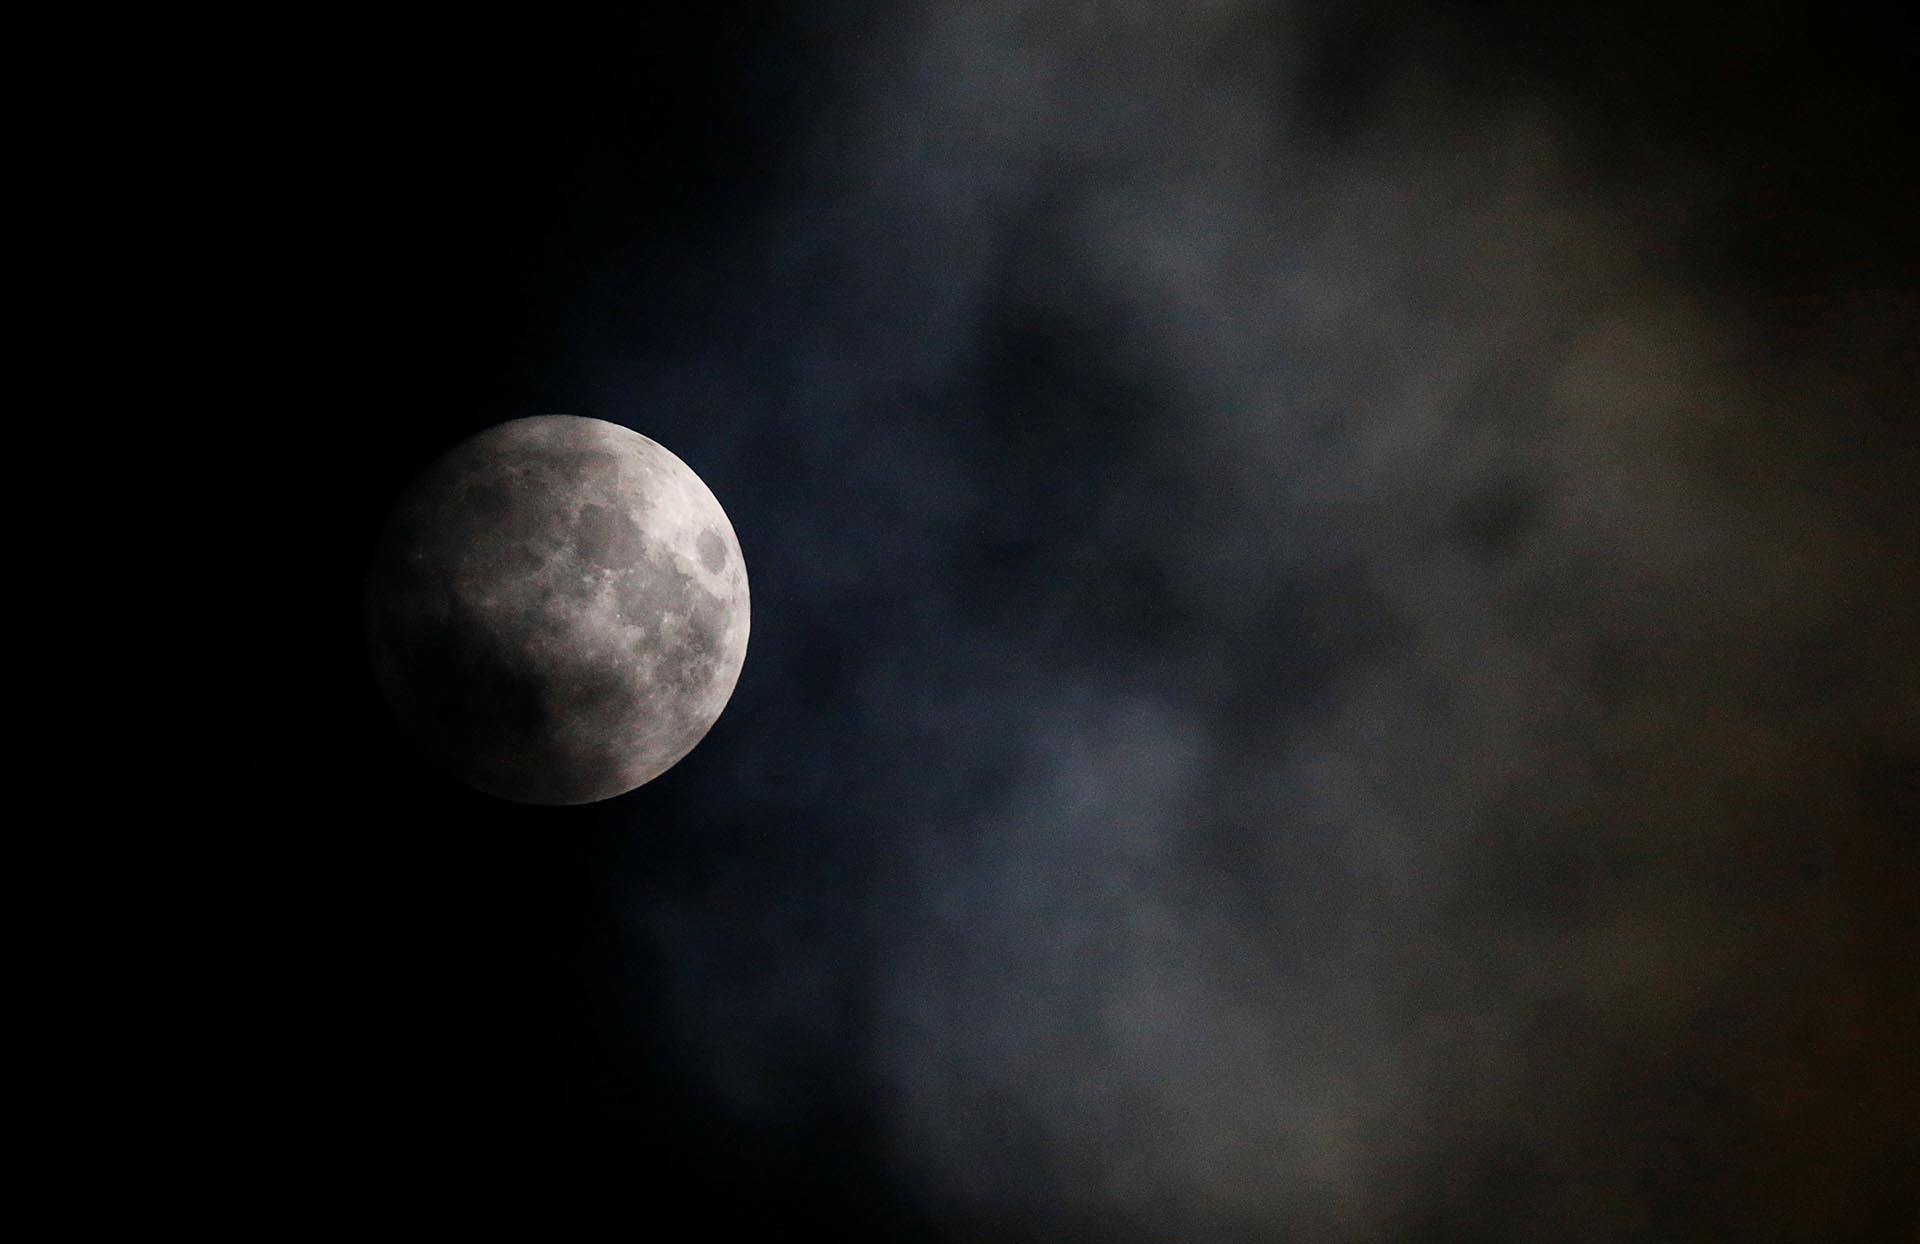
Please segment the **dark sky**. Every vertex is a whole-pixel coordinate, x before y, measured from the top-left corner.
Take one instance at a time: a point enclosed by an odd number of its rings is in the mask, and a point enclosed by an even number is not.
[[[459,1227],[605,1213],[624,1234],[691,1213],[703,1238],[1231,1243],[1913,1239],[1920,1129],[1920,315],[1914,21],[1846,6],[1264,4],[1250,0],[633,6],[367,20],[301,34],[314,71],[278,147],[295,152],[291,224],[261,259],[297,274],[314,361],[284,385],[328,474],[311,608],[326,621],[317,761],[284,771],[300,877],[294,1038],[259,1077],[296,1210]],[[359,648],[359,574],[383,513],[410,476],[460,437],[503,419],[553,411],[618,421],[671,447],[727,506],[753,578],[753,640],[734,701],[702,746],[653,785],[586,809],[514,807],[462,789],[423,762],[387,721]]]

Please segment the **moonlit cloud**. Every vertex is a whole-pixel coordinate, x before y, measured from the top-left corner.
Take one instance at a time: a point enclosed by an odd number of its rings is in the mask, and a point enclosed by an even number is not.
[[[1892,946],[1913,944],[1911,802],[1890,778],[1916,746],[1913,382],[1911,301],[1844,280],[1820,293],[1814,324],[1787,333],[1702,251],[1748,183],[1708,162],[1646,160],[1624,173],[1606,128],[1542,80],[1477,78],[1458,27],[1378,8],[1359,18],[1232,0],[1179,4],[909,4],[837,44],[833,99],[795,149],[796,177],[715,295],[722,347],[638,368],[617,352],[594,363],[640,409],[695,411],[681,440],[734,512],[756,588],[755,649],[733,713],[799,701],[815,716],[715,742],[742,776],[728,816],[786,826],[781,869],[701,896],[649,895],[635,928],[677,964],[676,1041],[744,1127],[789,1118],[781,1071],[796,1049],[845,1049],[901,1177],[952,1212],[957,1238],[1271,1240],[1750,1238],[1872,1228],[1900,1210],[1890,1155],[1912,1148],[1914,983]],[[759,411],[748,436],[697,411]]]

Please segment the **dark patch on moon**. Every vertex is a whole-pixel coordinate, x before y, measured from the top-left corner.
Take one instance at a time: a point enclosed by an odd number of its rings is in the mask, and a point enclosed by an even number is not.
[[[658,630],[660,621],[686,609],[695,587],[692,576],[656,554],[648,556],[641,564],[619,576],[615,590],[619,616],[630,624],[647,626],[650,630]]]
[[[488,519],[496,519],[506,516],[512,505],[512,491],[505,482],[485,482],[469,488],[465,499],[477,516]]]
[[[610,570],[631,566],[642,554],[644,539],[631,515],[601,504],[590,503],[582,507],[575,537],[575,546],[583,563],[589,566]]]
[[[453,594],[438,591],[430,602],[409,601],[397,594],[375,599],[370,618],[377,674],[403,725],[435,760],[457,771],[481,762],[499,775],[499,782],[530,790],[539,788],[539,775],[525,764],[547,725],[548,709],[540,673],[525,653]],[[426,603],[426,626],[418,609]]]
[[[726,564],[727,557],[725,542],[714,529],[708,528],[701,533],[697,541],[697,552],[702,564],[709,573],[718,574]]]

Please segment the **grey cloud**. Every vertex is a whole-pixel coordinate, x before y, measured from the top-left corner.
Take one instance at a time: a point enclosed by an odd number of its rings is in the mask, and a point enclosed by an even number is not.
[[[1911,754],[1917,702],[1912,444],[1883,417],[1913,394],[1870,337],[1775,341],[1739,294],[1685,254],[1721,201],[1712,167],[1670,165],[1621,182],[1551,95],[1457,91],[1445,50],[1392,56],[1331,139],[1308,83],[1320,15],[1221,3],[913,6],[847,54],[850,87],[814,136],[804,177],[741,272],[737,323],[766,335],[766,374],[697,360],[637,382],[649,401],[767,409],[793,478],[739,522],[753,569],[756,522],[791,615],[755,627],[844,626],[841,723],[862,745],[856,762],[807,737],[741,756],[753,792],[791,776],[789,811],[849,800],[890,835],[868,855],[859,912],[821,917],[798,882],[722,906],[748,914],[722,931],[694,912],[652,926],[681,964],[688,1038],[742,1117],[773,1109],[768,1078],[794,1039],[852,1048],[901,1170],[999,1238],[1290,1240],[1745,1238],[1814,1232],[1839,1201],[1895,1213],[1885,1155],[1911,1147],[1914,1073],[1899,1051],[1915,995],[1886,946],[1913,943],[1910,852],[1862,757]],[[1002,479],[991,439],[1022,432],[1017,411],[967,412],[999,400],[1056,402],[1029,418],[1092,424],[1050,452],[1095,482],[1025,547],[1017,529],[1050,481]],[[1037,381],[986,382],[1002,323],[1041,327]],[[967,559],[980,539],[1008,541],[1001,610]],[[806,480],[854,471],[867,492],[809,499]],[[1134,615],[1110,613],[1101,582],[1142,584]]]

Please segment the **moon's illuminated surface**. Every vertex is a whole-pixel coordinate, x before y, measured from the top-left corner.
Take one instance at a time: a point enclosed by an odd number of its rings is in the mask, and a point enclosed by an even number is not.
[[[376,678],[404,727],[439,762],[471,786],[506,799],[535,804],[575,804],[610,798],[650,781],[682,758],[703,738],[728,702],[742,667],[750,629],[748,583],[736,534],[716,498],[687,466],[657,443],[623,427],[595,419],[556,415],[505,422],[461,443],[430,467],[399,502],[377,546],[368,581],[367,618]]]

